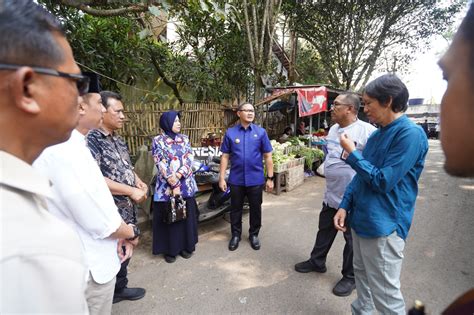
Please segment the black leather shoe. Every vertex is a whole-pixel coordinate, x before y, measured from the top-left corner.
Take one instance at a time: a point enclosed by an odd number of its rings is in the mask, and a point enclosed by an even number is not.
[[[189,252],[185,250],[184,250],[180,252],[180,256],[186,259],[188,259],[194,254],[191,252]]]
[[[344,278],[342,278],[336,285],[333,289],[333,293],[337,296],[346,297],[344,296],[349,296],[355,288],[356,287],[355,282],[355,281],[350,279]]]
[[[324,273],[328,270],[327,269],[325,266],[321,268],[316,266],[309,260],[302,262],[296,264],[295,267],[294,267],[297,272],[303,273],[316,272],[320,273]]]
[[[249,241],[251,245],[251,247],[255,250],[259,250],[261,246],[259,239],[257,235],[250,235],[249,237]]]
[[[174,263],[176,261],[176,257],[174,256],[169,255],[165,255],[164,257],[166,262],[169,263]]]
[[[231,251],[233,251],[237,249],[239,244],[240,238],[241,237],[236,236],[232,236],[232,237],[229,243],[228,248]]]
[[[138,300],[144,297],[146,292],[145,289],[141,288],[125,288],[120,291],[114,293],[113,300],[114,304],[124,300]]]

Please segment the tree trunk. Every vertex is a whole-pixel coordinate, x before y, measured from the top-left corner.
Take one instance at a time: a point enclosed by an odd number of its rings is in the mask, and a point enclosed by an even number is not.
[[[288,77],[289,85],[292,85],[296,80],[296,59],[297,51],[298,39],[295,31],[292,29],[290,32],[290,51],[289,70]]]

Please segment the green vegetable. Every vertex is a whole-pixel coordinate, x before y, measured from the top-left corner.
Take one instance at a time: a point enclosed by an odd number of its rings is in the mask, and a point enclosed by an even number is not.
[[[312,167],[313,162],[318,159],[322,159],[324,155],[324,154],[320,149],[314,148],[302,147],[301,149],[296,152],[297,156],[306,158],[305,159],[305,164],[308,169],[311,169]]]

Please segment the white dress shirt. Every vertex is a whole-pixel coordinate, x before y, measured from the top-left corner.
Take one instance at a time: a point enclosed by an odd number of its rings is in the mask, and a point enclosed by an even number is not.
[[[119,228],[122,220],[109,189],[101,172],[89,149],[86,147],[85,136],[74,129],[70,139],[66,142],[47,148],[34,163],[34,167],[41,171],[50,178],[53,184],[54,196],[47,201],[51,213],[69,224],[78,232],[83,244],[89,269],[95,282],[102,284],[109,282],[115,277],[120,268],[120,261],[117,254],[117,239],[107,238]]]
[[[376,129],[373,125],[357,119],[355,122],[343,128],[336,124],[331,127],[326,138],[327,142],[327,148],[328,152],[324,164],[324,173],[326,180],[326,190],[324,198],[324,201],[329,207],[338,209],[346,188],[352,179],[356,172],[351,167],[351,166],[341,159],[341,156],[343,149],[340,144],[340,135],[345,132],[352,140],[356,142],[356,149],[360,151],[364,149],[369,137]]]
[[[50,314],[87,314],[88,310],[85,297],[87,270],[84,258],[81,242],[76,232],[57,218],[48,212],[44,198],[51,196],[50,184],[48,180],[28,164],[14,156],[2,151],[0,151],[0,300],[0,314],[20,313],[25,314],[37,313]]]

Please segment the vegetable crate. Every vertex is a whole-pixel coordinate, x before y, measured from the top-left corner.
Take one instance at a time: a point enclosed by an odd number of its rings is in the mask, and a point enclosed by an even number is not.
[[[297,158],[283,163],[277,164],[274,165],[274,172],[277,173],[281,173],[288,170],[289,169],[300,165],[304,165],[305,161],[305,160],[304,156],[303,158]]]
[[[290,191],[299,186],[304,182],[304,157],[303,159],[303,163],[300,164],[296,166],[290,168],[289,167],[287,171],[286,182],[286,186],[285,184],[286,191]]]
[[[296,167],[302,165],[304,165],[305,161],[305,158],[303,157],[301,158],[296,158],[287,162],[288,164],[288,169]]]
[[[281,173],[285,172],[288,168],[288,162],[284,162],[286,163],[275,164],[274,167],[274,172],[277,173]]]
[[[298,145],[293,145],[291,146],[285,147],[283,151],[283,152],[285,155],[289,155],[290,153],[298,151],[300,148],[300,146]]]

